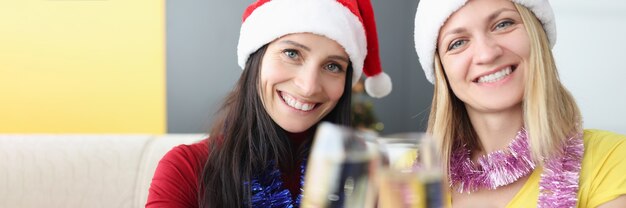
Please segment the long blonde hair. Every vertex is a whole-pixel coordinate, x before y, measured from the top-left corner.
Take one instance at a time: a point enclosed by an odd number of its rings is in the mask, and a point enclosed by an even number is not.
[[[527,130],[530,139],[531,153],[533,160],[539,164],[543,164],[543,159],[560,153],[567,137],[575,131],[580,131],[582,123],[580,112],[573,97],[561,83],[547,37],[542,25],[533,13],[525,7],[515,3],[517,9],[521,16],[530,40],[530,57],[523,102],[523,113],[524,125]],[[470,149],[480,148],[478,137],[472,126],[463,102],[455,96],[449,85],[438,54],[436,52],[434,64],[435,78],[434,91],[427,131],[440,140],[440,145],[445,171],[449,170],[450,157],[453,151],[463,145]]]

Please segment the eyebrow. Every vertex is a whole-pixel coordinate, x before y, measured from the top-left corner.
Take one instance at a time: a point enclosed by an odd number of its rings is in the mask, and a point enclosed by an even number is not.
[[[289,44],[303,49],[307,51],[311,51],[312,50],[308,47],[299,43],[289,40],[284,40],[280,42],[282,43]]]
[[[491,21],[492,21],[497,18],[500,14],[506,11],[512,12],[516,12],[518,11],[513,9],[507,8],[502,8],[494,12],[490,15],[488,16],[488,20]]]
[[[336,55],[332,55],[328,57],[330,59],[334,59],[346,62],[346,63],[350,63],[348,58],[347,58],[343,56]]]
[[[508,8],[502,8],[498,10],[497,10],[488,16],[487,19],[490,22],[497,18],[500,14],[506,11],[515,12],[516,12],[516,10]],[[448,35],[453,34],[457,34],[462,33],[468,31],[464,28],[457,28],[455,29],[454,29],[445,33],[441,36],[442,38]]]

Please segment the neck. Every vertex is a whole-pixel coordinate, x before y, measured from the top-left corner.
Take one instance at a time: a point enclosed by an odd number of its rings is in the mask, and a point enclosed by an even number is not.
[[[304,142],[308,139],[311,138],[312,133],[313,135],[314,128],[311,128],[307,130],[306,131],[294,133],[290,132],[286,132],[287,135],[290,140],[291,140],[292,144],[296,144],[298,146]]]
[[[468,115],[475,131],[478,137],[481,148],[480,150],[472,150],[478,155],[482,155],[506,148],[511,141],[515,138],[516,134],[523,126],[523,116],[521,103],[518,106],[514,107],[509,110],[496,112],[480,112],[470,108],[469,106],[466,106],[468,110]]]

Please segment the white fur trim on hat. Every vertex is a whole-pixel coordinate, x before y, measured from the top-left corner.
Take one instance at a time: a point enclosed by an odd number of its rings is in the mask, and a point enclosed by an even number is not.
[[[261,47],[285,35],[295,33],[304,33],[304,32],[322,35],[337,42],[344,48],[350,59],[353,69],[353,74],[352,81],[353,85],[357,82],[362,73],[364,61],[367,54],[367,45],[365,31],[361,22],[350,10],[335,0],[301,0],[297,1],[289,0],[272,0],[255,9],[243,23],[241,27],[238,49],[238,64],[243,69],[249,56]]]
[[[421,65],[427,79],[434,84],[434,57],[439,31],[450,15],[462,7],[468,0],[420,0],[416,13],[414,33],[415,48]],[[554,14],[548,0],[510,0],[526,7],[535,14],[542,24],[552,48],[556,44],[556,27]]]

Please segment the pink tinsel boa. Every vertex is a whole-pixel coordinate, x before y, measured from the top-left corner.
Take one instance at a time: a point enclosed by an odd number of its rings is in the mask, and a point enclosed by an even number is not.
[[[512,183],[532,172],[536,166],[531,159],[527,133],[523,127],[517,134],[515,138],[509,145],[507,149],[494,152],[479,157],[477,163],[470,159],[470,151],[465,148],[461,148],[453,152],[451,156],[450,175],[449,174],[451,185],[459,193],[475,191],[479,189],[488,189],[492,190]],[[582,137],[582,132],[578,132],[574,135],[567,139],[562,154],[546,160],[540,182],[540,191],[538,207],[562,208],[563,207],[575,207],[577,202],[578,182],[584,148]]]

